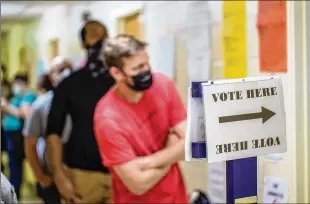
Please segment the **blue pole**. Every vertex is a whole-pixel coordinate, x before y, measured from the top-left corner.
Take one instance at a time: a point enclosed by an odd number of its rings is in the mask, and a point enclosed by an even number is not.
[[[248,203],[248,204],[257,203],[257,157],[251,157],[253,158],[248,158],[236,160],[226,161],[226,194],[227,204]]]

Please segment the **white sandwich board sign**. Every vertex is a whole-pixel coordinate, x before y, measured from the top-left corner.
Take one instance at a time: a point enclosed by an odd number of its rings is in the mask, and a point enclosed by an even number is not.
[[[205,124],[206,130],[208,163],[232,160],[270,154],[286,152],[287,147],[286,140],[286,120],[284,106],[284,102],[281,78],[276,76],[259,77],[239,79],[212,81],[203,84],[203,96],[205,112]]]

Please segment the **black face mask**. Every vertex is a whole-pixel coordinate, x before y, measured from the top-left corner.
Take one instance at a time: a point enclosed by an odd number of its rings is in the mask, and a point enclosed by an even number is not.
[[[100,54],[101,49],[103,42],[103,40],[99,40],[93,45],[86,45],[86,47],[88,54],[88,59],[92,61],[97,60]]]
[[[134,83],[133,85],[129,84],[128,82],[126,83],[128,87],[135,91],[142,91],[146,90],[151,87],[153,81],[152,79],[152,75],[151,70],[149,70],[134,76],[128,76],[124,73],[127,77],[131,77]]]
[[[99,57],[100,57],[101,48],[103,44],[103,40],[98,40],[94,45],[90,46],[91,45],[86,45],[87,52],[88,54],[88,58],[86,66],[87,67],[89,68],[91,72],[93,77],[97,77],[100,74],[104,74],[106,73],[106,69],[105,69],[103,64]]]

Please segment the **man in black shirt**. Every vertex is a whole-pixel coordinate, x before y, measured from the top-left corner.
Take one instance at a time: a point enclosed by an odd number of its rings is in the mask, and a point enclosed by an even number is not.
[[[103,42],[108,36],[107,29],[100,23],[96,21],[88,21],[81,31],[81,37],[84,47],[87,51],[88,57],[85,67],[75,72],[61,82],[54,91],[54,95],[48,119],[46,138],[47,144],[47,155],[53,175],[54,181],[60,193],[67,202],[74,203],[107,203],[111,201],[111,179],[107,168],[102,165],[100,156],[94,134],[93,125],[93,116],[96,104],[105,93],[114,85],[114,81],[103,66],[102,62],[99,58],[100,50]],[[70,114],[72,121],[72,131],[68,142],[62,147],[61,135],[67,114]]]

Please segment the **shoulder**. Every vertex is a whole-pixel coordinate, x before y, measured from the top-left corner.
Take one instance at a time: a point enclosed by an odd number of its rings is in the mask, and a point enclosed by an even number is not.
[[[113,93],[113,88],[111,88],[107,93],[107,94],[102,97],[98,102],[95,109],[94,117],[94,121],[96,122],[100,121],[104,118],[109,118],[110,121],[118,120],[119,115],[118,111],[119,109],[119,105],[118,100],[115,96],[115,93]]]
[[[162,73],[158,72],[154,72],[153,75],[153,83],[154,87],[162,87],[162,88],[166,87],[170,84],[174,82],[174,80],[166,75]]]
[[[158,72],[154,72],[152,75],[153,79],[153,83],[150,89],[149,88],[149,93],[153,93],[151,94],[154,95],[157,98],[162,97],[166,98],[169,97],[169,90],[171,86],[172,83],[174,83],[174,80],[166,75]],[[156,95],[154,93],[155,93],[156,91]]]
[[[34,92],[29,92],[25,94],[22,99],[22,102],[27,102],[31,103],[35,100],[37,96],[36,95]]]
[[[53,96],[53,92],[49,91],[51,92],[48,92],[36,98],[36,99],[32,105],[32,107],[31,105],[32,109],[40,109],[40,108],[45,106],[47,102],[48,103],[51,100]]]
[[[170,77],[160,72],[155,72],[153,73],[153,77],[156,81],[157,80],[164,82],[170,82],[174,80]]]
[[[84,72],[88,70],[80,69],[79,70],[73,71],[70,75],[66,77],[60,82],[56,88],[57,90],[60,86],[62,88],[71,86],[71,85],[75,83],[80,82],[81,79],[85,77],[86,73],[87,72]]]
[[[18,96],[12,96],[14,97],[10,98],[10,103],[14,103],[18,102],[22,100],[22,97]]]
[[[106,114],[106,111],[109,110],[114,109],[115,105],[114,107],[116,101],[114,101],[115,98],[113,92],[113,88],[111,88],[98,102],[95,109],[95,115],[101,114],[100,115]]]
[[[24,95],[24,99],[26,97],[31,97],[35,98],[36,97],[36,93],[35,93],[31,91],[29,92],[28,92]]]

